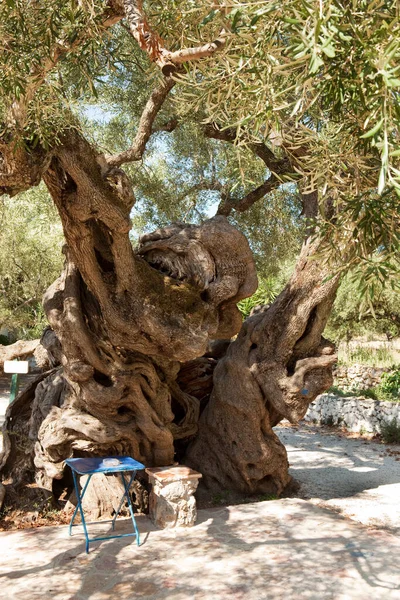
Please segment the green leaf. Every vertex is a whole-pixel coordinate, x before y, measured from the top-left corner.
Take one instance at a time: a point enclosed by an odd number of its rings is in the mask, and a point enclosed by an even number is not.
[[[364,134],[359,137],[362,139],[367,139],[373,136],[380,131],[384,122],[384,118],[381,118],[378,122],[374,127]]]
[[[201,21],[200,26],[203,26],[212,21],[220,11],[218,10],[220,9],[214,9],[210,11],[206,17]]]
[[[383,191],[385,186],[386,180],[386,171],[385,167],[382,167],[380,171],[379,179],[378,184],[378,194],[381,194]]]
[[[324,62],[322,58],[316,54],[313,54],[310,62],[309,73],[312,74],[316,73],[320,67],[324,64]]]
[[[322,46],[322,51],[330,58],[334,58],[335,56],[335,50],[333,45],[331,44],[328,45],[323,47]]]

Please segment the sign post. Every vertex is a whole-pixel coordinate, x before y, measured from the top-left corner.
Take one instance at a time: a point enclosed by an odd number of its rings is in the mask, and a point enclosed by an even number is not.
[[[18,376],[20,374],[27,374],[29,371],[29,361],[21,361],[15,360],[13,361],[4,361],[4,373],[12,373],[11,381],[10,394],[10,403],[14,401],[18,393],[18,389],[19,385]]]

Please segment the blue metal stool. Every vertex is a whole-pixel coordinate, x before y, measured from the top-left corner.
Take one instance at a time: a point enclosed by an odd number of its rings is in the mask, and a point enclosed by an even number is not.
[[[129,492],[130,487],[136,475],[136,472],[145,468],[145,466],[130,457],[120,457],[86,458],[78,458],[66,459],[66,464],[71,468],[73,477],[77,500],[77,505],[73,514],[69,527],[69,535],[71,535],[74,520],[79,509],[81,516],[82,524],[86,540],[86,553],[89,553],[89,543],[96,541],[132,536],[136,536],[137,545],[140,545],[140,538],[135,519]],[[89,538],[87,527],[84,516],[82,501],[92,476],[94,473],[120,473],[124,489],[125,490],[120,502],[119,506],[112,520],[112,529],[114,532],[116,518],[117,518],[125,499],[127,500],[133,525],[134,532],[125,534]],[[81,495],[80,493],[76,474],[89,476],[83,489]],[[131,473],[130,477],[127,483],[123,473]]]

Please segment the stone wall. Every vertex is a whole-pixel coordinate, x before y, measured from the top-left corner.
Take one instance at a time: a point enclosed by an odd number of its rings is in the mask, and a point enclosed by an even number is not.
[[[346,366],[340,365],[335,368],[334,373],[334,385],[345,391],[353,389],[365,389],[375,387],[380,383],[383,373],[390,371],[390,368],[371,367],[359,364],[355,364],[350,366]]]
[[[350,397],[342,398],[330,393],[319,395],[310,406],[305,416],[305,420],[320,424],[339,425],[344,426],[347,430],[355,432],[363,432],[380,433],[382,423],[390,422],[393,418],[397,418],[400,423],[400,403],[378,401],[361,397]]]

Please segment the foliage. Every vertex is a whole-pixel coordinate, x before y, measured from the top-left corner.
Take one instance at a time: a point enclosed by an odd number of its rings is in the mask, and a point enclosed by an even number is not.
[[[263,1],[255,3],[234,2],[229,9],[214,9],[201,21],[204,29],[214,22],[214,32],[224,28],[230,32],[227,51],[215,56],[212,61],[195,64],[187,77],[193,84],[187,97],[199,108],[205,104],[212,118],[225,125],[231,125],[233,114],[239,127],[250,127],[253,133],[266,136],[274,126],[281,136],[291,142],[295,136],[300,143],[313,143],[323,152],[328,150],[324,134],[319,138],[320,130],[309,127],[310,119],[324,123],[328,117],[335,137],[341,132],[341,154],[349,156],[349,150],[356,150],[361,160],[360,148],[371,153],[371,144],[381,162],[379,191],[381,192],[387,179],[398,188],[397,157],[397,136],[393,133],[399,122],[397,99],[400,88],[399,69],[400,47],[399,38],[400,28],[398,6],[395,1],[376,0],[372,3],[366,0],[351,4],[335,0],[318,3],[307,0],[284,0],[280,2]],[[158,15],[167,16],[177,4],[171,0],[158,5]],[[164,27],[168,41],[178,43],[178,30]],[[337,180],[334,187],[342,185],[339,174],[322,172],[325,186],[327,176]],[[192,3],[183,3],[186,20]],[[208,2],[201,2],[197,4],[197,16],[203,5],[205,11]],[[194,33],[189,26],[184,33],[189,38]],[[307,155],[307,170],[314,159]],[[343,121],[344,112],[348,118]]]
[[[350,389],[344,390],[334,385],[327,390],[327,393],[333,394],[336,396],[345,398],[348,397],[361,396],[372,399],[378,400],[378,396],[375,388],[362,388],[354,387]]]
[[[344,390],[343,390],[335,385],[332,385],[327,391],[327,393],[330,393],[340,397],[346,397],[348,394],[348,392]]]
[[[350,389],[344,390],[335,385],[329,388],[328,392],[340,397],[347,397],[360,396],[371,399],[381,401],[400,402],[400,368],[394,364],[389,372],[382,374],[382,376],[380,384],[372,388],[362,388],[355,386]]]
[[[273,302],[277,295],[277,281],[273,277],[268,279],[265,279],[260,282],[257,291],[251,297],[243,300],[238,303],[238,307],[243,316],[244,319],[248,317],[252,309],[258,306],[268,305]]]
[[[400,156],[398,132],[400,119],[399,96],[400,21],[397,2],[380,0],[345,3],[335,0],[319,3],[308,0],[283,0],[282,2],[232,3],[229,8],[214,8],[199,22],[201,10],[207,11],[208,2],[197,2],[195,10],[190,2],[181,3],[180,11],[189,22],[183,33],[184,44],[203,37],[212,23],[215,32],[222,29],[229,32],[226,49],[205,62],[195,63],[186,75],[186,110],[197,110],[210,121],[217,121],[222,127],[237,126],[239,143],[246,143],[249,135],[256,139],[263,139],[277,152],[284,152],[292,158],[293,171],[282,179],[296,181],[309,189],[320,188],[321,209],[328,216],[334,206],[338,215],[333,221],[330,217],[319,231],[325,238],[324,256],[334,257],[334,264],[344,267],[360,265],[364,276],[364,292],[373,297],[375,279],[383,281],[399,272],[399,238]],[[166,23],[177,9],[174,0],[163,3],[153,2],[155,24],[166,18],[164,33],[170,45],[182,44],[182,34]]]
[[[356,394],[363,397],[375,400],[379,400],[383,398],[381,398],[379,392],[377,389],[378,386],[374,388],[356,388],[355,391]]]
[[[390,286],[385,286],[376,282],[374,288],[375,295],[372,300],[362,294],[363,273],[357,270],[344,278],[338,291],[334,306],[327,325],[326,333],[329,338],[336,341],[345,340],[350,341],[353,337],[365,335],[366,333],[385,334],[388,339],[400,336],[400,296],[397,290],[393,290]],[[396,280],[399,280],[399,270],[396,275]]]
[[[41,298],[44,291],[60,273],[62,264],[61,244],[63,240],[61,226],[56,210],[43,186],[21,195],[17,204],[10,199],[3,199],[0,205],[0,324],[19,329],[22,337],[38,337],[47,323],[41,304]]]
[[[400,368],[398,365],[390,372],[383,375],[380,386],[383,392],[389,395],[398,397],[400,402]]]
[[[389,422],[383,423],[381,426],[381,434],[382,438],[385,443],[400,443],[400,424],[397,419],[398,418],[394,418]]]
[[[27,109],[28,115],[23,140],[30,145],[40,143],[45,146],[53,144],[58,134],[74,123],[66,103],[67,97],[64,82],[71,83],[68,87],[68,99],[73,101],[89,91],[94,91],[93,80],[100,76],[108,62],[109,54],[103,39],[103,22],[106,3],[102,0],[84,0],[80,2],[73,0],[56,0],[52,2],[37,2],[33,3],[29,0],[8,0],[0,4],[0,36],[3,46],[0,56],[0,102],[4,112],[12,107],[26,96],[30,101]],[[47,72],[46,85],[40,85],[42,75]],[[69,60],[58,62],[60,57],[69,54]]]

